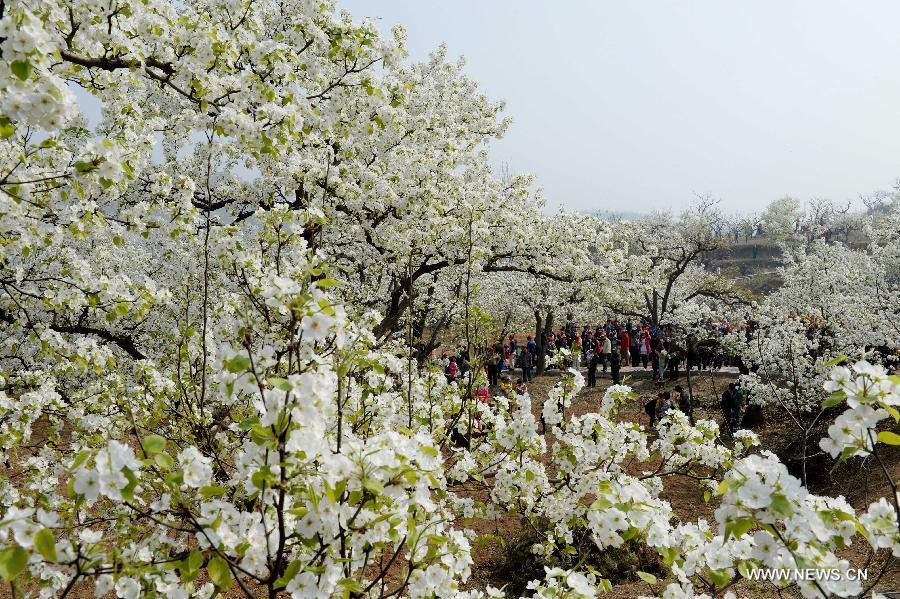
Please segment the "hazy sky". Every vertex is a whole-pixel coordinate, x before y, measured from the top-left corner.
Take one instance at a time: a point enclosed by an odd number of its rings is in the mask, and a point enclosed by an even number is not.
[[[579,209],[642,210],[684,207],[700,192],[719,196],[727,210],[754,210],[783,195],[853,199],[859,194],[890,187],[900,171],[900,1],[683,0],[602,1],[474,0],[338,0],[357,17],[377,17],[384,31],[399,23],[407,28],[411,59],[421,59],[444,41],[453,56],[465,54],[469,72],[492,97],[508,99],[507,113],[514,121],[508,135],[493,147],[495,161],[509,163],[512,171],[535,173],[550,205]]]

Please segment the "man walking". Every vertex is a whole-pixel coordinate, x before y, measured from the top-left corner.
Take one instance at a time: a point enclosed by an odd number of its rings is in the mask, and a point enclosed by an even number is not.
[[[740,427],[743,400],[745,392],[738,382],[735,386],[732,398],[732,403],[730,427],[733,432],[738,430]]]
[[[611,342],[609,338],[606,333],[601,333],[601,348],[600,350],[602,354],[601,358],[603,366],[603,371],[606,372],[611,352],[612,346]]]
[[[595,351],[588,351],[588,369],[587,386],[591,388],[596,387],[596,379],[597,369],[599,362],[599,353]]]
[[[533,377],[532,373],[534,357],[532,353],[528,350],[520,352],[519,360],[519,366],[522,370],[522,378],[526,383],[531,382]]]
[[[732,427],[733,416],[732,415],[734,403],[735,385],[734,383],[730,383],[727,389],[723,392],[720,405],[723,415],[723,428],[728,428],[733,434],[734,430]]]
[[[690,397],[686,390],[681,385],[677,385],[673,388],[678,395],[678,409],[687,416],[692,426],[694,425],[693,410],[692,402]]]
[[[630,363],[630,353],[631,337],[626,328],[621,328],[619,335],[619,344],[620,360],[627,365]]]
[[[620,378],[620,374],[621,360],[618,348],[614,348],[610,356],[610,367],[612,379],[613,384],[617,385],[621,383]]]

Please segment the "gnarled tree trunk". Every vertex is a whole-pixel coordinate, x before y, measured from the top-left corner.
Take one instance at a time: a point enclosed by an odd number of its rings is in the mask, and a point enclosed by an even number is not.
[[[554,316],[552,311],[548,312],[545,319],[539,310],[535,310],[535,341],[537,348],[537,353],[536,374],[540,375],[544,373],[546,366],[546,349],[548,336],[552,331]]]

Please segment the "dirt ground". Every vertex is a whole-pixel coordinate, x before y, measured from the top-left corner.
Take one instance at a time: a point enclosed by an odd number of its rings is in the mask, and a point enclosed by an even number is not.
[[[527,532],[517,518],[508,515],[496,523],[475,522],[473,526],[478,531],[503,537],[503,541],[493,537],[473,547],[475,566],[468,587],[484,589],[488,584],[500,588],[505,584],[504,573],[510,566],[507,560],[507,549]],[[815,493],[843,495],[858,509],[863,509],[875,498],[887,495],[889,488],[881,472],[877,472],[870,463],[862,467],[858,464],[843,467],[820,479],[812,489]],[[676,476],[665,479],[662,497],[669,501],[677,518],[682,521],[695,521],[702,518],[714,525],[715,498],[705,503],[702,490],[695,480]],[[727,368],[716,373],[692,371],[691,379],[695,408],[695,417],[713,419],[721,424],[722,417],[718,407],[720,394],[738,375],[736,369]],[[651,380],[650,371],[639,368],[623,368],[624,383],[633,387],[639,397],[620,411],[618,417],[647,426],[650,420],[641,407],[656,394],[659,390]],[[761,448],[778,452],[795,439],[796,433],[776,407],[762,411],[761,423],[753,428],[761,438]],[[608,373],[598,372],[597,388],[584,388],[576,398],[567,414],[579,415],[597,410],[605,389],[612,383]],[[654,586],[635,578],[633,582],[616,584],[604,597],[621,599],[660,594],[668,581],[661,580]],[[768,583],[742,581],[730,589],[742,597],[757,598],[801,596],[789,590],[779,593]],[[537,417],[548,393],[559,379],[559,371],[552,371],[528,384]],[[895,563],[889,567],[874,589],[881,592],[900,590],[900,565]],[[869,556],[868,545],[859,538],[856,544],[840,555],[850,560],[854,566],[864,566]],[[889,468],[895,480],[900,477],[900,450],[888,454]],[[671,391],[677,383],[687,388],[686,378],[683,372],[678,382],[666,382],[662,389]],[[880,564],[868,564],[872,581],[881,569]]]

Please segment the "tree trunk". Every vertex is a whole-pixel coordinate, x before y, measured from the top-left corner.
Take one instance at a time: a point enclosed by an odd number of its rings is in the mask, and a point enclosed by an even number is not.
[[[536,323],[536,329],[535,342],[537,346],[537,355],[536,374],[541,376],[544,372],[546,367],[546,351],[547,339],[552,330],[554,317],[552,311],[547,313],[546,319],[543,319],[538,311],[535,311]]]
[[[694,415],[693,417],[695,407],[692,387],[691,374],[691,361],[690,357],[696,350],[693,335],[689,334],[686,339],[686,345],[687,349],[685,358],[688,392],[688,396],[690,404],[690,413],[688,415],[691,426],[695,426]]]

